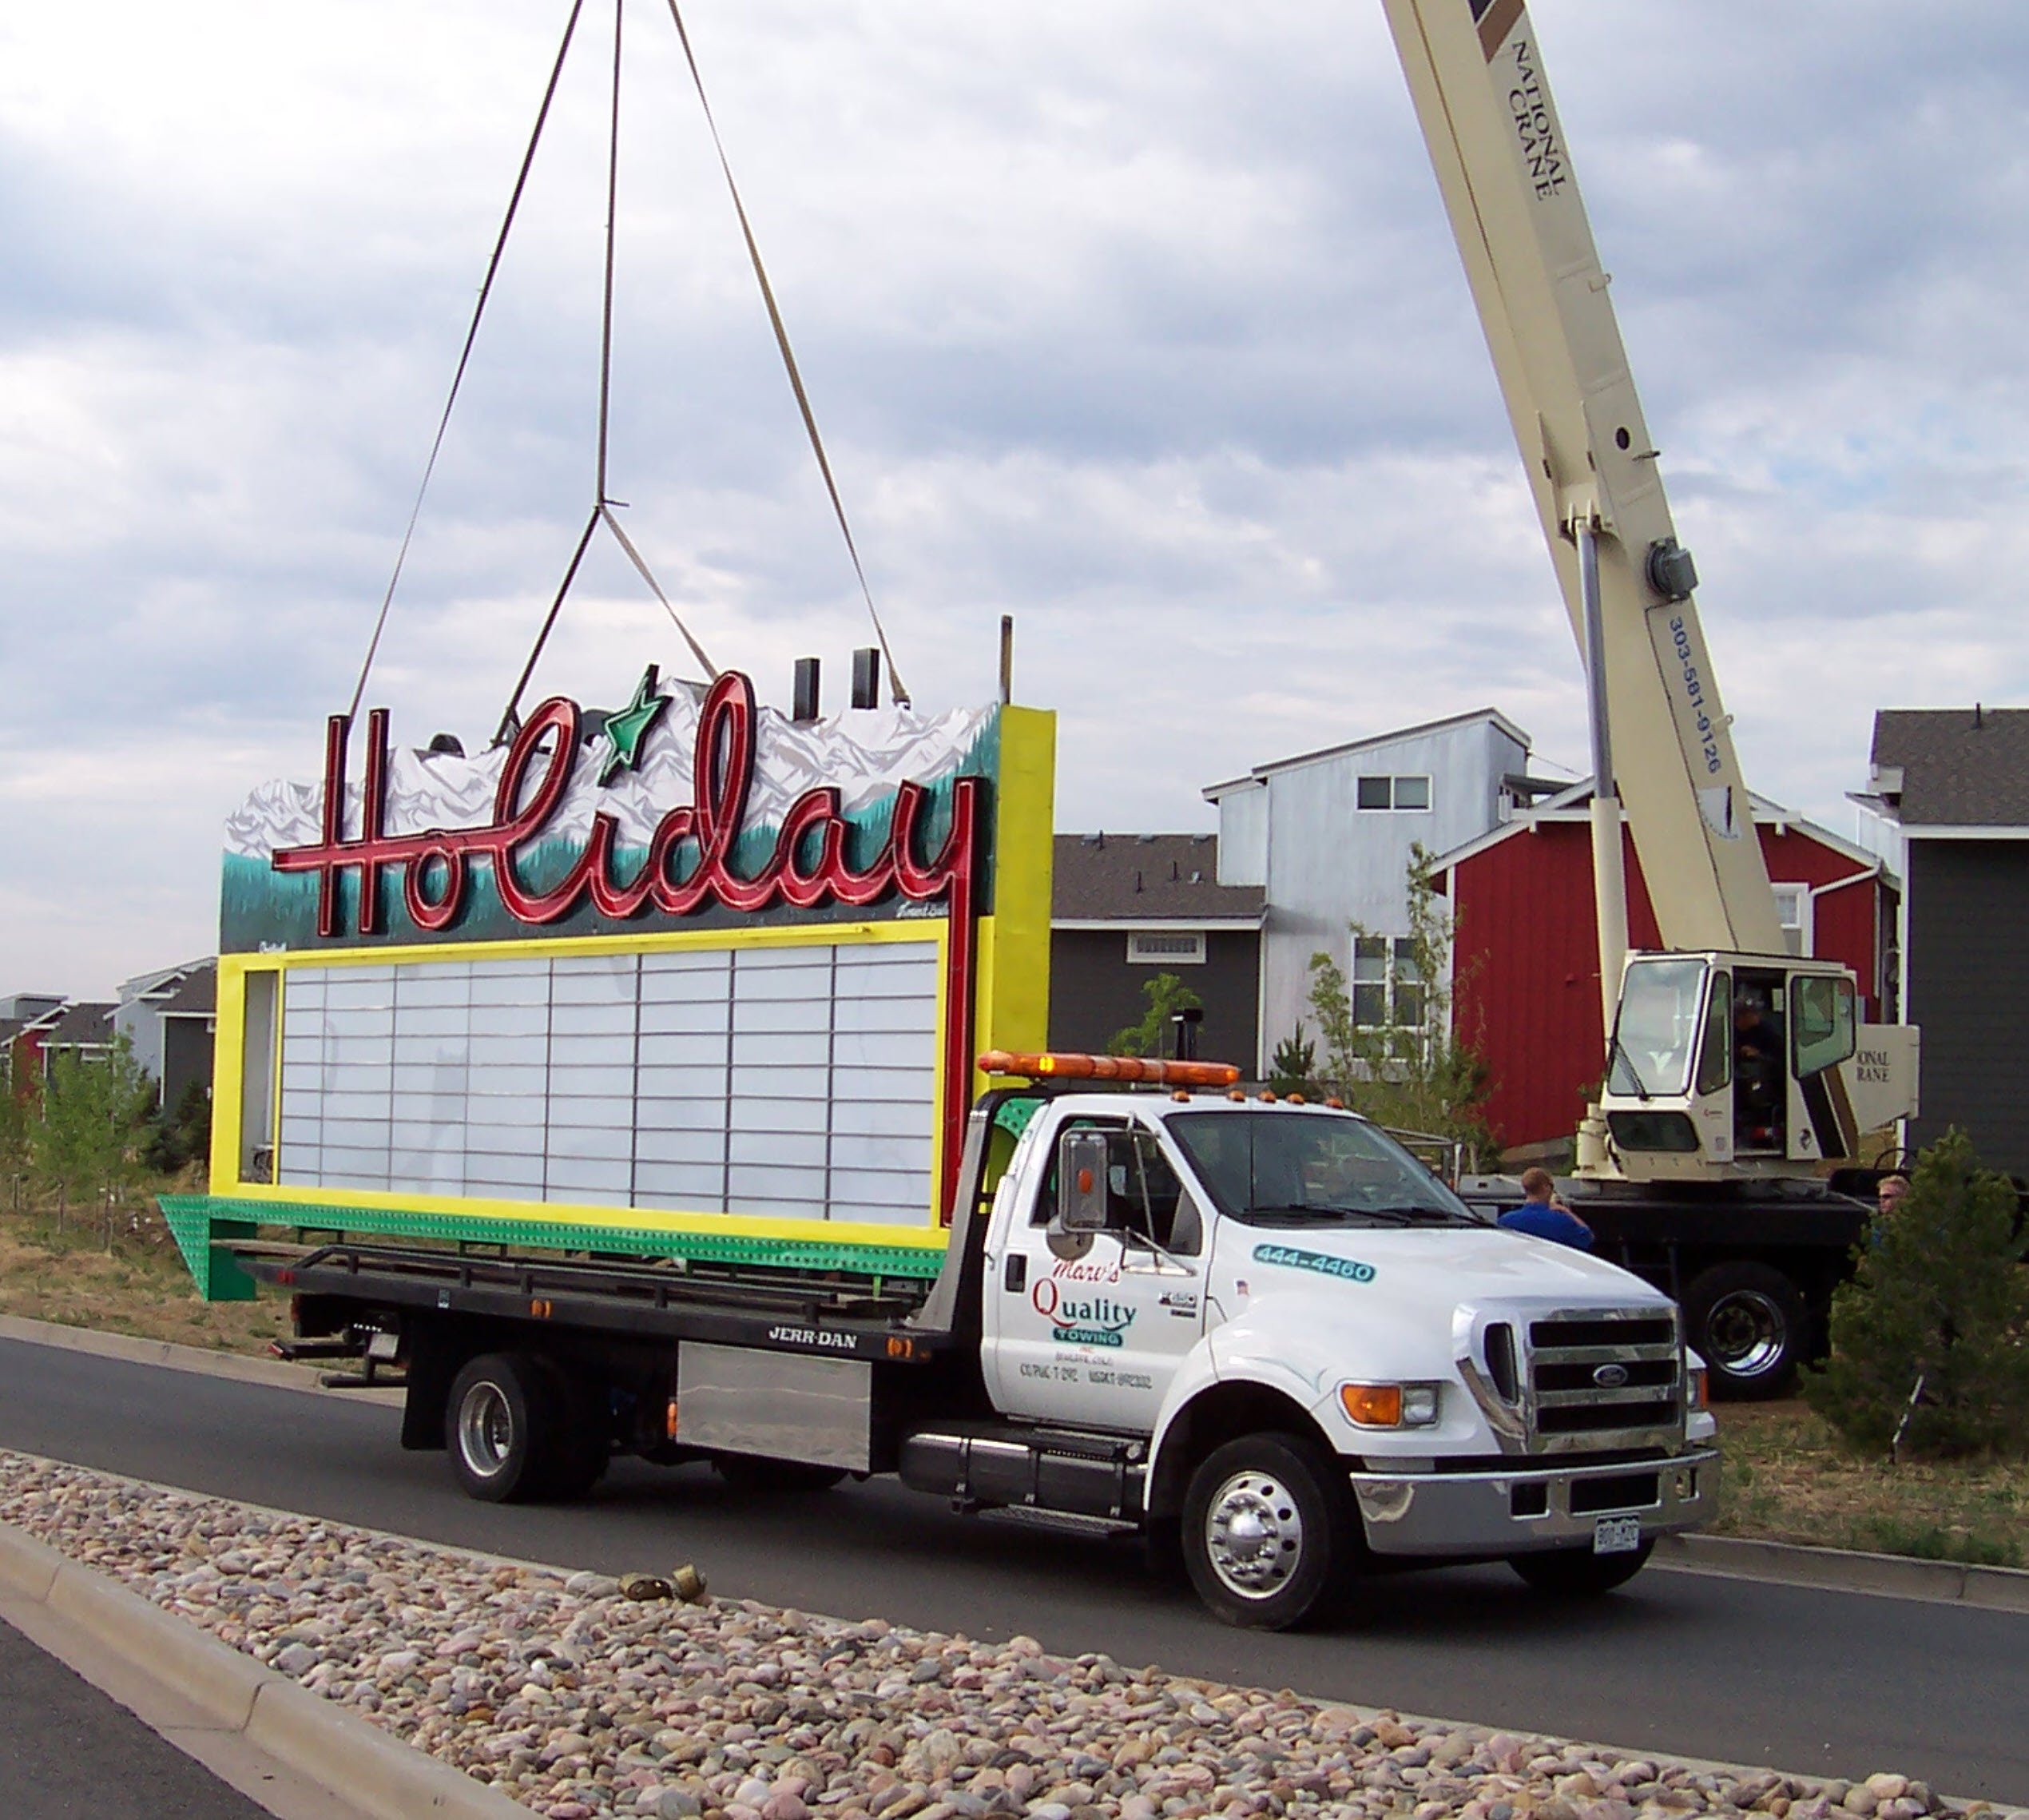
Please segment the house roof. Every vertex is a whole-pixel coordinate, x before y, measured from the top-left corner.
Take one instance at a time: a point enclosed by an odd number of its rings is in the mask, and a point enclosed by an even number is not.
[[[2029,826],[2029,709],[1881,709],[1876,714],[1872,753],[1873,797],[1905,827],[1995,828]]]
[[[1201,793],[1210,801],[1231,791],[1258,784],[1276,773],[1481,721],[1490,722],[1527,751],[1531,744],[1529,734],[1490,705],[1487,707],[1326,747],[1254,767],[1245,775],[1205,786]]]
[[[1556,794],[1531,806],[1515,808],[1508,821],[1439,857],[1433,869],[1440,872],[1468,860],[1541,822],[1577,823],[1588,821],[1594,790],[1591,778],[1584,778],[1559,790]],[[1750,789],[1748,794],[1757,825],[1780,825],[1801,833],[1811,840],[1848,858],[1860,868],[1880,864],[1880,856]]]
[[[113,1015],[118,1007],[113,1003],[74,1002],[64,1006],[60,1012],[40,1025],[44,1033],[43,1048],[99,1047],[110,1044],[113,1039]]]
[[[1217,844],[1213,834],[1059,834],[1055,836],[1053,911],[1054,922],[1110,921],[1126,924],[1153,922],[1240,922],[1259,925],[1265,894],[1261,887],[1221,885],[1216,882]]]
[[[190,971],[157,1006],[159,1015],[211,1015],[216,1010],[216,963],[207,960]]]

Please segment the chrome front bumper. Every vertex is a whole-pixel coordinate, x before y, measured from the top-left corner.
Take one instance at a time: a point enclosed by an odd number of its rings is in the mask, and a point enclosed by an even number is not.
[[[1395,1476],[1360,1470],[1350,1473],[1370,1548],[1377,1554],[1425,1556],[1492,1556],[1590,1544],[1598,1518],[1637,1516],[1644,1537],[1695,1528],[1712,1520],[1717,1511],[1720,1456],[1715,1449],[1701,1449],[1665,1460],[1587,1466],[1562,1459],[1474,1472]]]

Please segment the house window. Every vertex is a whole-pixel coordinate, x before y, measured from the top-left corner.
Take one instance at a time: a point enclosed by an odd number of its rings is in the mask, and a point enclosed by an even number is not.
[[[1168,965],[1204,964],[1206,958],[1206,941],[1204,932],[1136,932],[1128,934],[1126,958],[1129,964]]]
[[[1352,998],[1354,1023],[1362,1029],[1419,1028],[1424,1023],[1427,1005],[1424,988],[1418,968],[1413,939],[1361,936],[1355,937]]]
[[[1360,776],[1356,782],[1356,805],[1361,810],[1427,811],[1431,806],[1431,777],[1427,774]]]
[[[1806,957],[1813,952],[1813,909],[1809,886],[1801,884],[1777,883],[1773,887],[1787,953]]]

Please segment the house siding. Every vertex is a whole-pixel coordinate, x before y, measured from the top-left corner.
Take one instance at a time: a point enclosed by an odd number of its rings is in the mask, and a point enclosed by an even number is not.
[[[1503,776],[1525,768],[1528,751],[1489,718],[1474,717],[1269,769],[1262,789],[1245,789],[1221,796],[1221,850],[1261,855],[1268,904],[1261,940],[1263,1026],[1254,1058],[1263,1068],[1274,1047],[1302,1021],[1316,1034],[1308,1005],[1311,957],[1321,951],[1349,966],[1354,923],[1379,936],[1407,935],[1407,880],[1412,849],[1418,844],[1436,856],[1481,836],[1499,822]],[[1431,806],[1423,811],[1361,810],[1357,806],[1358,778],[1376,774],[1429,777]],[[1254,824],[1265,815],[1265,835]]]
[[[1139,1022],[1147,1009],[1143,986],[1163,971],[1173,972],[1202,999],[1205,1015],[1199,1032],[1198,1051],[1203,1059],[1230,1061],[1250,1071],[1257,1047],[1258,938],[1253,931],[1207,931],[1205,962],[1171,968],[1126,963],[1129,924],[1116,928],[1052,932],[1050,1039],[1053,1049],[1092,1053],[1106,1052],[1116,1032]]]
[[[1912,1122],[1912,1140],[1920,1147],[1956,1126],[1970,1135],[1983,1163],[2013,1174],[2029,1176],[2029,1126],[2022,1083],[2024,1008],[2029,1006],[2029,948],[2021,940],[2021,905],[2029,900],[2029,841],[1918,840],[1908,842],[1909,1020],[1923,1028],[1921,1117]]]

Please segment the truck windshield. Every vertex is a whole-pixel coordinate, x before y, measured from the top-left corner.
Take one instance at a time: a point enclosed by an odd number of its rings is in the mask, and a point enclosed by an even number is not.
[[[1707,966],[1701,960],[1658,959],[1635,961],[1626,968],[1612,1048],[1608,1087],[1612,1093],[1638,1096],[1679,1095],[1686,1092],[1700,1031],[1700,1004]]]
[[[1392,1138],[1356,1117],[1327,1112],[1292,1113],[1261,1112],[1177,1113],[1165,1122],[1224,1214],[1256,1226],[1479,1224],[1455,1195]]]

